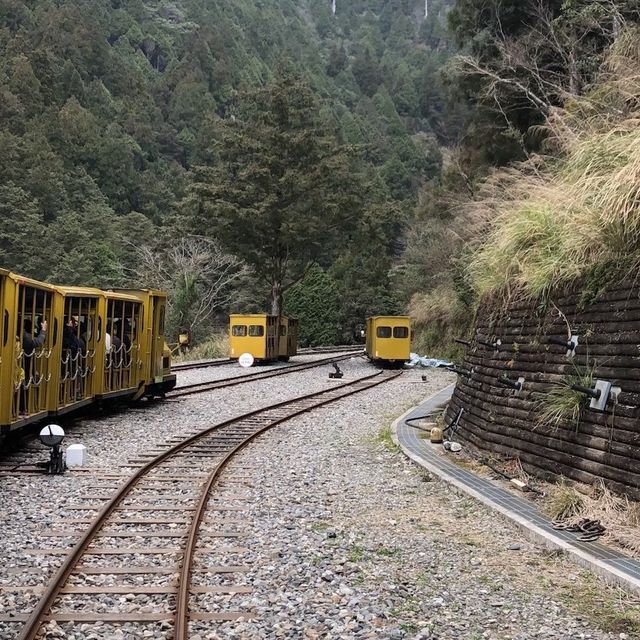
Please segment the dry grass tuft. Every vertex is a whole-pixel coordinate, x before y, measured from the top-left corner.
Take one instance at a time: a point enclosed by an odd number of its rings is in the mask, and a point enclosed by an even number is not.
[[[583,496],[573,489],[564,484],[560,484],[551,491],[550,496],[550,500],[546,506],[546,510],[549,516],[555,520],[570,520],[579,519],[582,515],[585,508],[585,502]]]
[[[227,333],[218,333],[213,335],[191,348],[182,355],[174,358],[176,362],[227,357],[229,354],[229,338]]]
[[[608,71],[588,95],[555,112],[549,120],[549,131],[560,132],[551,142],[560,158],[534,158],[522,165],[497,173],[485,185],[483,194],[475,206],[486,219],[492,219],[487,233],[478,247],[468,271],[479,294],[499,290],[516,291],[531,297],[536,297],[551,289],[584,276],[597,266],[617,263],[621,256],[632,257],[640,265],[640,95],[640,51],[632,33],[626,36],[611,53]]]
[[[573,374],[566,376],[562,382],[544,392],[536,393],[538,399],[536,426],[549,426],[556,428],[565,423],[572,422],[577,432],[584,409],[588,407],[589,397],[571,388],[574,384],[589,388],[593,386],[596,363],[593,363],[589,368],[579,367],[573,364]]]
[[[584,495],[563,484],[558,485],[552,489],[547,507],[547,512],[552,518],[575,522],[583,518],[598,520],[606,527],[607,531],[603,540],[612,542],[632,553],[635,557],[640,555],[640,504],[629,501],[628,497],[614,494],[600,481],[593,486],[590,491]]]

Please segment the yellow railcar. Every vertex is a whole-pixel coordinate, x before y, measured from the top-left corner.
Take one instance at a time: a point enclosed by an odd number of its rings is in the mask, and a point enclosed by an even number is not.
[[[0,323],[0,431],[8,431],[39,420],[47,416],[55,390],[52,383],[53,373],[58,363],[53,361],[54,348],[61,339],[61,326],[56,320],[53,313],[55,290],[53,286],[17,275],[6,270],[0,270],[0,311],[3,319]]]
[[[269,361],[277,359],[279,354],[278,317],[266,314],[230,314],[230,359],[237,359],[244,353],[250,353],[256,361]]]
[[[174,388],[176,384],[176,375],[171,373],[171,352],[165,340],[165,323],[167,303],[166,293],[157,290],[145,289],[134,290],[130,289],[117,289],[121,293],[132,295],[139,299],[143,305],[142,334],[140,340],[140,352],[142,363],[142,376],[145,384],[138,393],[139,396],[144,395],[151,397],[164,394]]]
[[[384,363],[400,364],[408,360],[410,356],[410,349],[411,335],[410,318],[406,316],[375,316],[366,319],[366,355],[373,361]]]
[[[102,392],[104,372],[102,364],[105,359],[105,320],[104,315],[106,307],[105,294],[98,289],[77,287],[55,287],[54,304],[54,332],[55,342],[52,353],[52,361],[60,364],[52,367],[52,387],[55,391],[51,397],[50,410],[52,414],[60,415],[91,403]]]

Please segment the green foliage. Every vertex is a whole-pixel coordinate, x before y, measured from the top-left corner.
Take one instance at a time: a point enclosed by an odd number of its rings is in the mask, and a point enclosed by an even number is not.
[[[284,299],[284,314],[299,319],[299,343],[302,347],[337,344],[339,337],[339,310],[338,290],[335,281],[318,264],[312,264],[301,281],[293,285],[287,292]]]
[[[309,263],[322,255],[329,257],[343,230],[351,223],[358,209],[351,174],[351,157],[348,149],[339,143],[328,122],[323,122],[317,102],[309,85],[299,76],[283,66],[269,86],[240,94],[230,117],[212,122],[212,137],[216,142],[210,153],[218,159],[214,167],[200,167],[187,204],[194,224],[206,224],[231,252],[241,256],[271,288],[272,313],[280,314],[282,294],[304,271]]]
[[[477,290],[481,293],[496,290],[520,291],[532,298],[581,277],[591,276],[594,280],[617,267],[618,273],[632,272],[640,262],[640,221],[636,175],[640,165],[639,138],[636,125],[637,109],[631,106],[613,119],[608,105],[599,105],[600,95],[606,93],[611,104],[623,100],[632,105],[629,96],[640,96],[640,87],[632,70],[639,62],[634,42],[637,35],[633,32],[621,38],[611,55],[612,64],[623,55],[628,76],[611,78],[604,76],[593,92],[574,102],[575,114],[567,112],[553,121],[563,129],[563,157],[552,162],[522,165],[508,175],[510,188],[495,198],[495,192],[487,198],[486,203],[494,218],[486,242],[479,247],[470,268]],[[590,115],[587,121],[579,115],[588,111]]]
[[[285,273],[282,289],[295,280],[312,260],[317,260],[338,282],[339,321],[349,334],[367,313],[401,311],[403,301],[391,287],[390,274],[401,252],[403,232],[424,181],[438,180],[442,162],[438,144],[456,139],[459,113],[448,106],[438,71],[453,50],[445,29],[446,13],[453,0],[431,0],[428,19],[423,19],[419,0],[338,2],[338,15],[331,16],[330,2],[279,0],[182,0],[178,3],[131,0],[8,0],[0,4],[0,265],[36,278],[105,286],[125,284],[137,260],[133,246],[148,246],[154,238],[164,238],[167,245],[184,233],[181,203],[211,178],[240,169],[234,189],[229,179],[226,204],[234,201],[250,221],[238,233],[228,224],[232,211],[218,203],[212,210],[191,212],[196,233],[219,233],[259,270],[266,264],[270,286]],[[304,69],[304,84],[291,83],[289,99],[276,94],[279,60],[289,58],[293,77]],[[244,301],[256,303],[254,283],[243,283]],[[278,109],[290,110],[293,126],[283,128]],[[232,150],[249,139],[251,143],[231,161]],[[274,249],[270,264],[262,247]],[[235,126],[221,126],[234,114]],[[249,240],[258,251],[245,252]],[[269,166],[269,178],[257,168]]]
[[[537,421],[538,426],[549,426],[556,428],[564,424],[572,424],[577,431],[584,411],[588,408],[589,398],[584,394],[572,388],[573,384],[592,389],[594,383],[595,363],[589,368],[573,365],[571,373],[567,375],[558,385],[538,394],[538,401],[539,409]]]
[[[42,217],[39,213],[36,204],[32,202],[27,193],[21,188],[12,183],[0,185],[0,253],[3,257],[3,267],[10,269],[17,269],[26,263],[32,271],[39,267],[38,258],[32,250],[33,246],[42,243],[44,239],[44,226]]]

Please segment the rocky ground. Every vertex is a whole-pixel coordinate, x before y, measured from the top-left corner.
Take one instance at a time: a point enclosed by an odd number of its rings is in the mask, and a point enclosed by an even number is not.
[[[431,371],[425,384],[419,371],[409,371],[400,379],[296,419],[263,436],[242,453],[215,503],[224,503],[226,492],[246,505],[232,523],[242,534],[242,553],[224,551],[225,546],[205,536],[199,547],[199,561],[211,565],[242,565],[243,572],[206,576],[207,584],[229,584],[252,587],[252,593],[195,595],[191,604],[194,611],[244,611],[249,619],[240,622],[192,622],[191,639],[302,638],[580,639],[634,638],[633,617],[638,609],[630,599],[612,591],[569,562],[526,541],[514,527],[471,499],[460,497],[405,458],[390,442],[387,428],[395,417],[451,381],[449,373]],[[80,421],[71,428],[68,440],[88,446],[90,472],[74,472],[59,478],[25,476],[3,477],[0,486],[0,533],[4,552],[0,564],[0,585],[43,585],[57,562],[28,552],[42,546],[47,528],[81,514],[65,509],[88,493],[95,493],[96,479],[119,464],[178,433],[184,433],[253,408],[329,386],[327,371],[312,370],[93,420]],[[171,638],[171,626],[164,624],[150,625],[51,627],[48,636],[79,640],[157,638]],[[36,599],[36,593],[0,590],[0,613],[28,611]],[[133,599],[115,595],[109,609],[142,606],[154,610],[159,596]],[[178,384],[229,376],[224,367],[183,374]],[[369,372],[370,365],[357,358],[342,366],[347,378]],[[15,639],[20,625],[0,623],[0,639]]]

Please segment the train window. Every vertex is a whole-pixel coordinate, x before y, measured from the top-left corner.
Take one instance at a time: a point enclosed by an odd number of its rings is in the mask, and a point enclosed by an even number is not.
[[[260,325],[251,325],[249,326],[248,335],[251,337],[259,337],[264,336],[264,327]]]
[[[393,337],[396,338],[401,339],[405,339],[409,336],[409,331],[407,327],[399,327],[397,326],[393,328]]]
[[[9,314],[7,310],[4,310],[4,329],[3,327],[4,336],[3,345],[6,346],[8,340],[9,330]]]
[[[376,331],[376,334],[377,338],[391,338],[392,334],[392,328],[388,326],[379,326]]]
[[[245,337],[247,334],[247,327],[244,325],[234,325],[232,328],[232,336],[239,337]]]
[[[164,335],[165,327],[165,308],[163,305],[160,310],[159,329],[159,333],[160,335]]]
[[[287,327],[284,325],[280,325],[280,336],[284,336],[283,337],[287,335]]]

